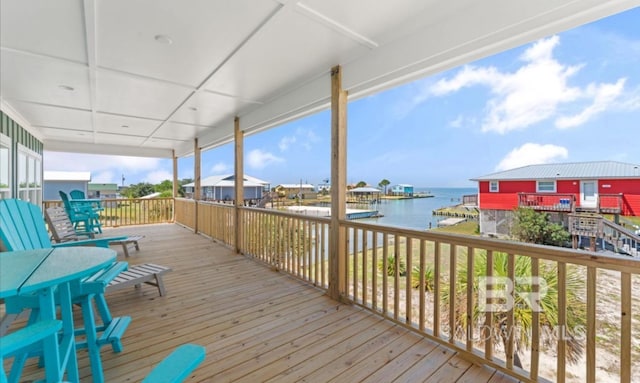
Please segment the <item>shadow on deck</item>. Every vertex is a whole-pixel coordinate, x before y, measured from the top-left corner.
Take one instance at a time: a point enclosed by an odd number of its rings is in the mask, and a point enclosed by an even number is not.
[[[107,294],[113,315],[131,315],[132,322],[123,339],[124,351],[118,355],[103,347],[102,355],[106,382],[140,381],[152,367],[177,346],[184,343],[197,343],[207,347],[207,358],[191,377],[189,381],[220,382],[393,382],[498,382],[515,380],[491,369],[475,365],[457,356],[454,352],[404,328],[356,306],[348,306],[329,299],[323,291],[237,254],[227,248],[177,225],[159,224],[106,230],[106,236],[122,233],[144,235],[139,252],[131,251],[130,265],[149,262],[169,266],[174,270],[164,276],[168,295],[160,297],[156,288],[144,285],[140,291],[132,288]],[[89,360],[85,351],[79,353],[82,381],[90,380]],[[39,378],[40,372],[33,360],[22,379]],[[122,249],[114,248],[123,260]]]

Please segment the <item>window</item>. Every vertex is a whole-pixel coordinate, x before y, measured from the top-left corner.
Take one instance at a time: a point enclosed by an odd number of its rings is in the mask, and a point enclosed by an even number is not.
[[[11,198],[11,140],[7,136],[0,134],[0,199],[4,199]]]
[[[41,155],[21,145],[18,145],[18,165],[17,169],[18,189],[18,198],[32,203],[38,205],[42,204],[42,160]]]
[[[499,181],[490,181],[489,184],[489,192],[499,192]]]
[[[543,192],[541,193],[548,192],[556,192],[556,182],[554,181],[537,181],[537,192]]]

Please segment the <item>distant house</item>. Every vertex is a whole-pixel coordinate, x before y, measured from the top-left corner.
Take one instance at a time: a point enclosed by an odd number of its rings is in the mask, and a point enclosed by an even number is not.
[[[510,230],[512,213],[516,207],[527,207],[540,211],[544,211],[554,214],[560,221],[562,213],[585,212],[640,216],[640,165],[610,161],[590,162],[532,165],[490,174],[472,179],[478,182],[480,218],[480,231],[484,234],[508,234]]]
[[[310,184],[303,184],[281,184],[277,185],[274,189],[280,196],[284,196],[288,198],[293,198],[298,195],[304,196],[305,195],[315,194],[316,192],[314,185]]]
[[[109,199],[113,199],[118,198],[118,185],[115,183],[88,183],[88,189],[87,198],[98,199],[96,198]]]
[[[347,200],[351,202],[368,202],[379,201],[382,191],[376,188],[366,186],[364,187],[360,187],[351,189],[347,191],[348,196]]]
[[[394,196],[404,196],[409,197],[413,196],[414,192],[414,188],[413,185],[405,184],[396,184],[398,185],[393,185],[390,190],[389,193]]]
[[[331,184],[327,183],[321,183],[323,184],[319,184],[315,187],[318,192],[319,193],[326,192],[330,192],[331,190]]]
[[[59,191],[63,191],[68,195],[71,190],[82,190],[87,196],[88,189],[88,185],[91,179],[91,172],[77,172],[55,171],[44,171],[43,178],[43,199],[52,201],[61,200],[59,193]]]
[[[211,176],[201,180],[201,199],[205,200],[226,201],[232,201],[235,197],[235,175],[219,175],[217,176]],[[269,182],[245,175],[243,179],[244,195],[244,200],[258,200],[262,198],[264,192],[269,190]],[[183,185],[186,198],[193,198],[195,183],[191,183]]]

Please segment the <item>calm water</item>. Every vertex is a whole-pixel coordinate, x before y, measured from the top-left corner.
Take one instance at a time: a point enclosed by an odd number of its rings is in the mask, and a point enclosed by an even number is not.
[[[371,205],[373,209],[378,209],[384,217],[369,219],[361,219],[357,222],[363,222],[422,230],[428,229],[430,222],[433,227],[437,227],[437,222],[447,217],[436,217],[432,216],[432,211],[438,208],[460,204],[462,200],[463,195],[477,194],[477,188],[415,188],[414,192],[429,192],[436,197],[399,200],[384,200],[378,205]]]

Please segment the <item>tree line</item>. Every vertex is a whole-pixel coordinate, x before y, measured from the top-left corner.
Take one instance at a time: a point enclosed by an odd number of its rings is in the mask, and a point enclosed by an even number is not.
[[[147,182],[143,182],[136,184],[129,185],[121,194],[128,198],[140,198],[155,193],[161,193],[159,197],[173,197],[173,182],[170,180],[165,180],[160,183],[155,185]],[[185,197],[183,185],[188,184],[193,182],[193,179],[187,178],[178,181],[178,197]]]

